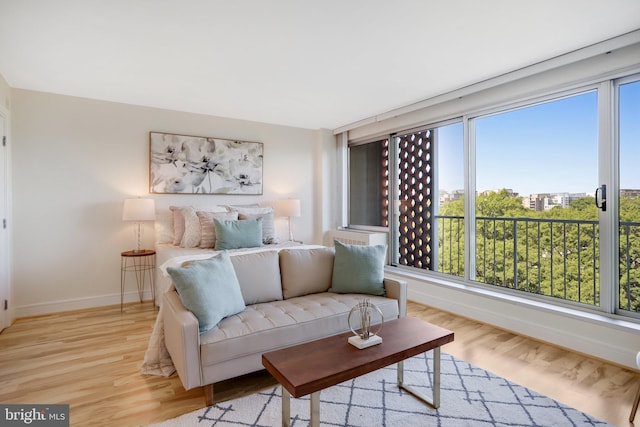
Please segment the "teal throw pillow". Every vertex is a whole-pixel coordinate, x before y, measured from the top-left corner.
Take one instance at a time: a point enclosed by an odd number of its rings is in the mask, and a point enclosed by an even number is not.
[[[168,267],[167,270],[172,279],[184,306],[195,315],[199,323],[199,332],[203,333],[213,328],[224,318],[245,310],[245,305],[237,277],[228,253],[224,252],[214,257],[204,260],[194,261],[183,267]]]
[[[241,220],[227,220],[214,218],[214,224],[216,237],[215,250],[223,250],[262,246],[262,218]]]
[[[385,296],[384,279],[384,266],[386,251],[386,245],[376,245],[372,246],[360,245],[352,245],[344,244],[338,241],[334,241],[335,249],[334,266],[332,280],[332,286],[328,291],[338,293],[358,293]]]

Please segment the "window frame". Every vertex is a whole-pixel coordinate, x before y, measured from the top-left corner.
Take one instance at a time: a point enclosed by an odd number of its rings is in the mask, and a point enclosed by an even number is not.
[[[612,104],[612,136],[613,140],[612,161],[614,167],[612,167],[612,190],[617,195],[614,199],[615,203],[612,210],[613,221],[615,221],[615,245],[613,246],[618,252],[620,246],[619,235],[620,203],[619,205],[621,185],[620,180],[621,164],[620,159],[621,151],[620,128],[620,90],[621,86],[631,83],[640,83],[640,72],[635,73],[610,80]],[[620,276],[619,253],[616,261],[612,262],[611,281],[613,284],[611,291],[611,302],[613,306],[613,312],[628,318],[640,319],[640,312],[634,312],[620,308]]]
[[[607,87],[606,82],[592,83],[581,85],[573,85],[568,89],[562,89],[554,92],[548,91],[541,95],[528,97],[479,110],[463,116],[469,129],[469,138],[467,142],[471,153],[468,168],[469,176],[469,188],[465,190],[465,194],[477,194],[476,177],[477,169],[475,125],[475,121],[482,118],[536,106],[595,91],[598,111],[597,120],[598,133],[597,137],[598,157],[598,170],[594,171],[598,176],[598,182],[604,181],[610,189],[610,183],[606,176],[610,172],[606,169],[602,171],[602,164],[608,163],[608,154],[603,161],[599,158],[603,152],[608,153],[611,137],[606,131],[603,133],[600,125],[603,120],[603,103],[608,103],[608,96],[601,97],[601,91]],[[612,293],[611,278],[611,272],[601,270],[599,287],[600,293],[600,304],[596,306],[558,298],[506,288],[480,282],[475,280],[476,262],[475,252],[476,220],[476,197],[467,197],[468,203],[470,228],[464,237],[469,239],[470,250],[465,255],[468,265],[469,277],[465,277],[465,285],[482,288],[558,306],[587,311],[613,314],[613,311],[602,305],[608,300],[606,296]],[[601,240],[599,264],[602,270],[603,262],[613,264],[605,258],[605,251],[602,246],[602,240],[610,242],[614,238],[616,233],[612,233],[611,214],[610,209],[605,215],[605,220],[600,219],[600,232]]]
[[[390,138],[390,135],[379,135],[359,141],[347,141],[346,148],[346,158],[347,180],[345,187],[345,201],[347,208],[346,220],[347,228],[356,230],[365,231],[389,233],[389,227],[367,225],[350,223],[351,217],[350,213],[351,205],[351,187],[350,183],[352,178],[351,171],[349,166],[351,161],[351,148],[354,147],[382,141],[386,138]]]
[[[464,162],[464,188],[465,196],[476,193],[476,156],[474,120],[489,115],[532,106],[592,91],[596,91],[598,102],[598,182],[605,182],[610,189],[619,195],[619,164],[616,159],[619,154],[618,115],[618,97],[620,85],[640,80],[640,67],[634,67],[635,71],[624,70],[612,72],[580,83],[565,84],[555,88],[549,88],[500,102],[493,102],[481,108],[472,108],[462,114],[454,114],[438,120],[425,120],[425,124],[374,136],[358,141],[348,141],[347,147],[381,140],[386,137],[390,140],[389,178],[394,178],[393,185],[390,180],[389,203],[389,227],[373,227],[348,223],[348,227],[368,231],[383,231],[388,233],[391,250],[396,251],[393,225],[397,224],[397,213],[391,200],[397,200],[397,154],[393,137],[399,133],[406,133],[417,130],[434,129],[443,125],[460,122],[463,126]],[[475,281],[475,197],[465,197],[465,213],[464,217],[465,237],[465,277],[459,277],[439,272],[400,265],[393,265],[389,267],[427,279],[439,279],[452,284],[516,295],[534,301],[586,311],[595,311],[608,315],[621,315],[625,318],[633,317],[640,318],[640,313],[621,312],[618,301],[619,283],[617,279],[618,266],[612,257],[602,259],[603,253],[607,252],[604,247],[600,247],[601,258],[600,265],[607,267],[600,273],[600,307],[592,307],[571,301],[552,299],[548,297],[509,289],[499,289],[495,286]],[[618,206],[614,205],[605,216],[603,233],[609,233],[608,239],[612,248],[617,248],[618,212]],[[607,164],[603,172],[601,164]]]

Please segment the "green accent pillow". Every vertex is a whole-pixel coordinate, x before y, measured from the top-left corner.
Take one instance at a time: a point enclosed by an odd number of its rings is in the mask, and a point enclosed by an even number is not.
[[[227,220],[214,218],[214,224],[216,237],[215,250],[237,249],[241,248],[262,246],[262,218],[241,220]]]
[[[228,253],[224,252],[219,255],[205,260],[194,261],[183,267],[167,267],[167,271],[171,277],[184,306],[195,315],[199,323],[199,332],[203,333],[213,328],[224,318],[245,310],[245,305],[237,277]]]
[[[386,245],[376,245],[372,246],[360,245],[352,245],[344,244],[336,240],[334,241],[335,249],[335,254],[332,281],[332,286],[328,291],[338,293],[356,293],[376,295],[385,295],[384,281],[384,266],[386,251]]]

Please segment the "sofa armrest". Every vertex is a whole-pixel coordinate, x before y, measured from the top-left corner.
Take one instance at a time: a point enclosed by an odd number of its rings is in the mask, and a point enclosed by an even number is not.
[[[384,280],[384,284],[386,292],[386,297],[391,298],[398,300],[399,317],[405,317],[407,308],[407,289],[408,285],[406,281],[402,280],[393,279],[385,277]]]
[[[183,306],[179,296],[174,289],[164,294],[162,313],[164,322],[165,343],[177,372],[186,390],[202,385],[200,353],[199,326],[197,318]]]

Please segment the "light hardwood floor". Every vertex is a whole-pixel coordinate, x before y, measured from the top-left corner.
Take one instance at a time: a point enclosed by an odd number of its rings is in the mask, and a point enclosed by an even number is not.
[[[142,375],[139,370],[157,311],[148,303],[126,305],[122,315],[119,306],[114,306],[21,319],[0,334],[0,403],[70,404],[71,426],[141,426],[175,417],[205,406],[201,389],[185,391],[176,375],[169,378]],[[597,417],[616,426],[629,426],[628,417],[632,402],[640,377],[637,372],[543,343],[474,321],[415,303],[409,303],[408,314],[455,331],[455,341],[443,347],[444,351]],[[267,374],[261,373],[216,384],[216,400],[225,400],[243,395],[275,383]],[[640,413],[635,424],[640,426]]]

